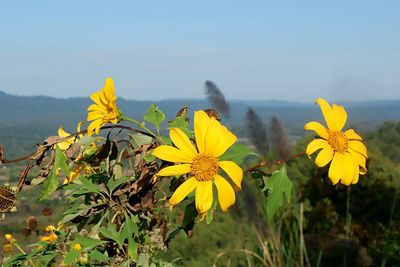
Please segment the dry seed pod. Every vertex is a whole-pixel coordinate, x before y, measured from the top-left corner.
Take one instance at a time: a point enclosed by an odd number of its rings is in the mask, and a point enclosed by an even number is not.
[[[31,230],[28,228],[24,228],[23,230],[22,228],[21,234],[26,237],[29,237],[31,233]]]
[[[42,212],[43,215],[46,216],[51,216],[53,212],[51,208],[44,208]]]
[[[16,201],[16,197],[15,193],[10,187],[6,186],[0,186],[0,212],[7,212],[11,210],[14,206]]]
[[[27,220],[27,228],[31,230],[32,231],[34,231],[38,229],[39,224],[37,220],[34,216],[30,216]]]

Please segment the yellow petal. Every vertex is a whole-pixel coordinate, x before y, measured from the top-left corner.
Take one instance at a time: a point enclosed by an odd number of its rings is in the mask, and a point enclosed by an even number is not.
[[[102,119],[104,116],[104,114],[96,112],[89,112],[87,117],[87,121],[93,121],[91,120]]]
[[[348,186],[352,183],[354,177],[353,176],[354,171],[355,171],[354,167],[354,163],[353,159],[349,153],[345,153],[344,156],[344,162],[342,162],[342,167],[341,165],[342,171],[342,176],[341,183]]]
[[[170,130],[170,137],[173,143],[184,153],[188,156],[192,158],[194,158],[197,154],[197,152],[190,140],[183,131],[178,128],[173,128],[171,129]]]
[[[328,103],[325,99],[319,98],[316,101],[316,102],[320,107],[321,111],[329,129],[334,130],[338,130],[338,128],[336,125],[332,110],[331,106]]]
[[[79,165],[75,166],[71,171],[69,177],[68,182],[74,182],[79,176],[84,166],[82,165]]]
[[[194,128],[196,144],[199,152],[201,153],[205,151],[204,149],[205,147],[205,139],[210,121],[209,117],[204,111],[200,110],[194,112]]]
[[[105,82],[104,87],[103,89],[106,94],[107,98],[111,100],[115,97],[114,88],[114,83],[111,77],[107,77]]]
[[[193,159],[187,155],[180,150],[174,147],[165,145],[161,145],[163,146],[159,146],[153,150],[152,154],[158,158],[167,161],[171,162],[175,162],[190,163]]]
[[[64,151],[68,149],[69,148],[71,144],[67,142],[60,142],[62,143],[58,143],[57,145],[60,149]]]
[[[366,157],[368,157],[367,153],[367,149],[363,143],[359,141],[355,140],[350,140],[349,143],[348,142],[350,148],[356,151]]]
[[[200,181],[202,182],[198,182],[196,189],[195,202],[197,211],[201,214],[205,214],[211,208],[213,200],[213,196],[212,181]]]
[[[232,180],[235,184],[237,186],[240,188],[241,188],[241,184],[243,176],[243,170],[235,163],[231,161],[219,161],[218,164],[224,172],[228,174],[228,175]]]
[[[102,91],[101,89],[100,95],[100,99],[102,103],[105,107],[107,107],[111,105],[110,100],[110,98],[109,100],[104,89]]]
[[[351,182],[352,184],[356,184],[358,182],[359,178],[360,168],[358,163],[356,159],[353,156],[353,161],[352,159],[353,165],[353,177]]]
[[[218,175],[217,174],[214,178],[214,182],[216,186],[218,193],[218,200],[220,204],[221,208],[221,210],[225,212],[231,206],[235,203],[235,194],[233,189],[231,185],[222,177]]]
[[[338,183],[342,176],[342,166],[344,165],[345,159],[344,154],[339,153],[335,153],[332,160],[331,164],[329,168],[328,175],[333,184],[334,185],[336,185]]]
[[[159,176],[177,176],[185,174],[191,171],[190,170],[191,165],[189,164],[179,164],[181,165],[177,165],[166,167],[160,170],[156,175]]]
[[[334,153],[333,149],[329,146],[322,149],[318,154],[315,160],[316,165],[320,167],[324,167],[326,165],[332,160]]]
[[[338,131],[341,131],[345,124],[347,119],[347,114],[343,106],[338,106],[340,105],[333,104],[332,109],[332,113],[335,121],[335,125],[336,125]]]
[[[361,167],[366,168],[366,157],[361,154],[357,152],[352,149],[349,149],[349,152],[350,154],[353,158]]]
[[[171,197],[169,201],[170,205],[173,206],[177,204],[182,201],[185,197],[195,189],[198,183],[198,181],[193,177],[187,180],[178,187]]]
[[[95,120],[89,125],[87,130],[89,135],[93,134],[94,131],[97,135],[98,134],[102,125],[102,120],[98,119],[99,120]]]
[[[100,92],[96,92],[94,93],[89,97],[99,106],[103,106],[103,105],[100,98]]]
[[[221,124],[213,117],[211,117],[208,129],[206,134],[205,141],[205,149],[204,147],[205,152],[210,154],[213,155],[213,151],[215,150],[217,145],[222,137],[221,134]]]
[[[61,137],[66,137],[70,135],[70,134],[65,131],[64,131],[62,127],[59,127],[58,131],[58,135]]]
[[[353,129],[350,129],[346,131],[345,132],[346,137],[350,140],[352,140],[352,139],[361,141],[362,139],[362,137],[356,133]]]
[[[366,174],[367,171],[366,166],[366,157],[357,152],[352,149],[349,149],[349,152],[351,156],[352,156],[354,161],[359,165],[359,173],[362,175]]]
[[[224,126],[221,125],[220,132],[220,138],[218,143],[215,148],[213,152],[213,156],[218,157],[225,153],[227,149],[228,149],[236,142],[237,138],[235,135]]]
[[[106,114],[107,113],[107,109],[105,107],[97,105],[98,104],[94,104],[90,105],[87,109],[89,111],[95,111]]]
[[[329,135],[329,134],[326,128],[321,124],[317,122],[309,122],[304,126],[304,130],[312,130],[316,132],[319,136],[325,139],[328,139]]]
[[[306,154],[310,156],[312,154],[316,151],[324,148],[329,147],[329,145],[327,141],[323,139],[316,139],[312,141],[308,144],[308,145],[306,149]]]

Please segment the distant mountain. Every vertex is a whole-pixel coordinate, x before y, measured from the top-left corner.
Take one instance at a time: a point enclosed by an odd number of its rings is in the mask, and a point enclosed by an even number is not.
[[[6,151],[13,151],[13,153],[20,154],[28,149],[32,149],[35,143],[42,141],[45,136],[56,134],[57,128],[62,125],[68,131],[74,132],[77,122],[86,120],[86,110],[92,101],[88,98],[75,98],[63,99],[41,96],[26,97],[10,95],[0,91],[0,143],[6,147]],[[229,125],[239,136],[246,136],[244,120],[247,109],[250,105],[257,112],[268,126],[272,116],[278,117],[283,123],[291,135],[298,136],[303,134],[303,125],[310,120],[322,121],[322,117],[317,106],[312,103],[288,102],[276,100],[257,101],[234,100],[230,102],[232,115],[229,119],[224,119],[224,123]],[[385,121],[400,120],[400,100],[389,100],[387,101],[350,102],[343,102],[349,114],[349,120],[347,126],[352,126],[363,132],[373,130]],[[175,99],[156,102],[169,119],[173,118],[177,111],[184,106],[188,106],[190,111],[212,107],[206,100],[182,99]],[[125,114],[140,120],[152,101],[137,101],[118,98],[118,105]]]

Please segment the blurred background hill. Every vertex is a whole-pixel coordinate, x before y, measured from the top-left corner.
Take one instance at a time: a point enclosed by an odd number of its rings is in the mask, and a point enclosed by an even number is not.
[[[40,142],[49,135],[56,135],[58,127],[62,126],[69,132],[75,132],[77,122],[86,120],[86,109],[91,103],[90,98],[55,98],[43,96],[16,96],[0,91],[0,143],[4,146],[7,156],[17,156],[32,150],[36,144]],[[232,128],[242,138],[246,138],[245,123],[245,116],[248,107],[252,107],[269,128],[269,122],[273,116],[278,116],[293,141],[304,135],[303,126],[306,122],[322,117],[318,108],[314,103],[289,102],[274,100],[257,101],[235,100],[230,102],[231,110],[231,119],[224,118],[224,122]],[[363,134],[376,129],[385,121],[391,121],[400,119],[400,100],[391,100],[381,101],[351,102],[337,102],[345,105],[350,116],[347,125],[355,128]],[[207,100],[195,99],[171,99],[156,102],[168,118],[172,118],[181,107],[188,106],[192,111],[211,106]],[[130,115],[135,114],[139,118],[143,116],[152,101],[138,101],[119,98],[118,103],[121,110]]]

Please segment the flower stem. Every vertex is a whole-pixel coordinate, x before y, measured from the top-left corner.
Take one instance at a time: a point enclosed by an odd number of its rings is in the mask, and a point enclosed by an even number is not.
[[[16,242],[12,244],[14,245],[13,246],[17,248],[20,252],[26,255],[26,253]],[[37,266],[33,263],[32,259],[31,258],[29,261],[32,266],[35,267]]]

